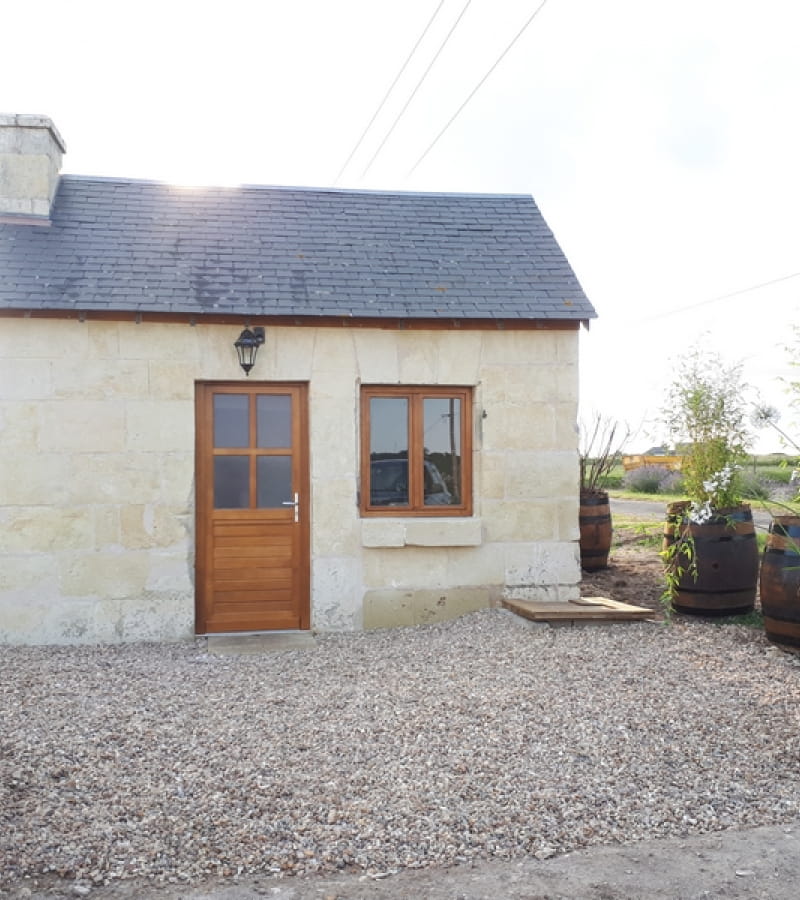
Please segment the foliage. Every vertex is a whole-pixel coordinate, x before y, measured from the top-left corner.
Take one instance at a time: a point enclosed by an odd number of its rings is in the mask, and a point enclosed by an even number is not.
[[[651,523],[644,523],[638,522],[634,528],[637,538],[637,544],[648,549],[656,549],[661,547],[662,543],[662,533],[661,522],[654,525]]]
[[[674,380],[668,392],[662,418],[675,443],[685,445],[682,469],[685,493],[697,506],[712,509],[737,505],[741,501],[739,467],[746,457],[748,436],[741,363],[726,364],[717,353],[696,346],[679,359]]]
[[[759,610],[755,610],[737,616],[725,617],[712,623],[717,626],[724,625],[736,625],[757,628],[763,630],[764,626],[764,618],[763,613]]]
[[[673,612],[674,602],[684,575],[689,574],[696,579],[698,574],[695,543],[689,527],[688,512],[691,506],[687,500],[669,505],[665,535],[665,545],[659,554],[663,561],[666,584],[665,589],[660,598],[666,620],[670,620]]]
[[[793,469],[789,466],[788,461],[784,461],[781,465],[758,465],[748,469],[742,474],[746,477],[747,472],[753,477],[766,483],[772,483],[777,485],[788,486],[792,479]]]
[[[706,496],[703,501],[691,500],[688,512],[688,518],[699,525],[708,522],[714,518],[718,511],[724,511],[741,503],[741,476],[737,474],[738,466],[726,465],[721,471],[712,473],[708,479],[702,483]],[[732,485],[736,479],[738,483],[735,494]]]
[[[772,493],[772,486],[767,478],[759,474],[755,474],[748,471],[742,471],[740,478],[740,486],[742,497],[749,500],[768,500]]]
[[[779,424],[780,414],[776,408],[766,403],[761,403],[754,406],[751,416],[751,423],[758,428],[770,427],[779,434],[785,446],[792,448],[796,453],[800,454],[800,444]],[[796,368],[800,366],[800,326],[794,325],[792,329],[792,342],[784,347],[789,358],[789,365]],[[796,410],[800,405],[800,381],[780,379],[785,383],[790,399],[790,405]],[[795,487],[795,503],[800,499],[800,458],[796,456],[788,478],[790,484]],[[784,471],[790,470],[788,464],[784,461]]]
[[[675,493],[681,480],[681,474],[664,466],[652,465],[645,465],[629,471],[624,477],[623,486],[632,492],[653,494],[670,493]]]
[[[611,470],[617,463],[623,448],[630,435],[630,429],[617,421],[595,414],[590,424],[586,426],[582,423],[580,427],[580,490],[582,494],[596,493],[605,489],[607,478]]]
[[[683,474],[679,471],[669,470],[669,473],[662,483],[660,492],[666,494],[674,494],[681,495],[684,491]]]
[[[778,432],[786,444],[792,447],[800,454],[800,447],[797,442],[793,440],[779,424],[780,414],[776,408],[767,404],[755,405],[751,418],[752,423],[757,427],[769,427]],[[796,459],[794,466],[790,471],[788,465],[784,465],[784,471],[789,473],[787,480],[795,489],[795,501],[800,500],[800,487],[797,476],[799,471],[800,460]],[[793,382],[792,385],[800,395],[800,383]],[[768,500],[768,496],[760,499]]]
[[[800,368],[800,325],[796,324],[792,326],[792,342],[784,346],[784,348],[789,358],[789,365],[795,368]],[[796,409],[800,408],[800,380],[788,380],[783,379],[787,387],[787,390],[790,396],[790,405]],[[798,444],[791,442],[796,449]]]

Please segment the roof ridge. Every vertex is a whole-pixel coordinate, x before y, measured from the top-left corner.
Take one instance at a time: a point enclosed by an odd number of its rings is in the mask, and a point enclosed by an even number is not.
[[[148,185],[190,190],[226,191],[247,190],[258,190],[282,192],[328,193],[350,195],[418,197],[432,197],[461,198],[473,200],[490,199],[516,199],[533,200],[533,195],[528,193],[500,192],[439,191],[408,191],[392,189],[358,189],[312,186],[256,184],[245,183],[234,185],[189,185],[160,180],[119,176],[84,175],[76,173],[62,173],[60,178],[69,181],[114,183],[138,185]]]

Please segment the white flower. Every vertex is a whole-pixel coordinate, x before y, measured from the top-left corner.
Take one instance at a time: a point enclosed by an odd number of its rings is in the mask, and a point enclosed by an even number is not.
[[[751,422],[757,427],[763,427],[766,425],[771,425],[776,426],[780,418],[780,414],[776,407],[768,404],[762,404],[760,405],[755,405],[751,417]]]
[[[721,470],[712,474],[709,479],[702,481],[703,487],[708,497],[703,504],[693,503],[689,518],[694,522],[700,524],[709,520],[713,515],[712,509],[720,502],[719,495],[729,488],[736,470],[742,467],[736,465],[726,464]]]
[[[710,500],[706,500],[703,504],[699,504],[693,501],[691,504],[688,517],[694,524],[704,524],[712,519],[714,514],[712,509]]]

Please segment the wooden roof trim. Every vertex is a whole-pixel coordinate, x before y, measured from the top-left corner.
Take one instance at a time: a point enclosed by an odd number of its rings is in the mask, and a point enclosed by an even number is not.
[[[457,319],[448,316],[436,319],[422,318],[323,316],[273,316],[238,314],[202,314],[120,310],[57,310],[12,308],[0,310],[0,318],[61,319],[83,321],[130,321],[138,324],[159,322],[195,325],[202,324],[241,324],[302,327],[370,328],[388,330],[558,330],[572,331],[582,326],[589,327],[589,319],[539,319],[493,318]]]

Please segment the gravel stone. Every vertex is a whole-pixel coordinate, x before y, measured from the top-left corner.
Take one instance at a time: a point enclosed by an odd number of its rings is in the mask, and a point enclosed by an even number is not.
[[[0,680],[0,888],[21,888],[23,881],[52,874],[89,888],[139,876],[160,883],[192,883],[214,876],[311,874],[353,870],[378,879],[408,867],[442,866],[484,859],[545,858],[587,846],[790,822],[800,815],[800,672],[793,657],[773,650],[759,630],[731,625],[651,624],[534,629],[504,610],[485,610],[442,625],[351,634],[320,635],[316,648],[242,657],[209,656],[201,643],[3,649]]]

